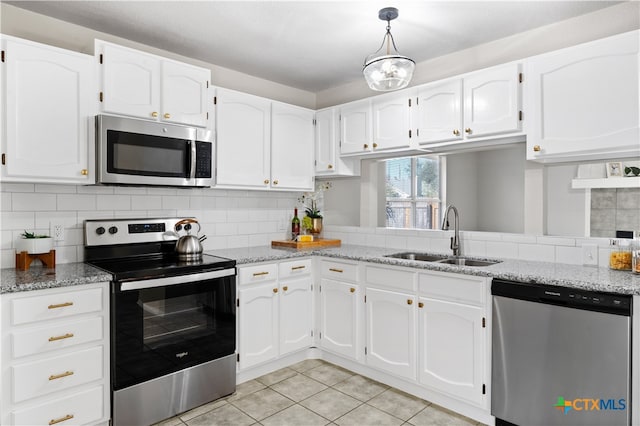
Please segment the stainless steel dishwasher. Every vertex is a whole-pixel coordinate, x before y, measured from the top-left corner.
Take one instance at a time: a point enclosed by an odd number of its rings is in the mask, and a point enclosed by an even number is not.
[[[543,285],[512,282],[494,279],[492,285],[493,304],[492,355],[492,391],[491,412],[496,418],[496,425],[629,425],[631,418],[630,384],[631,380],[631,325],[632,297],[628,296]]]

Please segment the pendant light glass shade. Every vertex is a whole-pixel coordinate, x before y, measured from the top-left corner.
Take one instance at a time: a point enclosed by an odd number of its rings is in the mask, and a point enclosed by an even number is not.
[[[374,53],[368,56],[365,60],[363,68],[363,74],[370,88],[376,91],[391,91],[405,88],[411,80],[415,66],[415,62],[408,57],[400,54],[397,49],[392,35],[390,31],[390,21],[398,17],[398,12],[396,8],[384,8],[379,11],[379,19],[387,21],[387,31],[384,37],[381,47]]]

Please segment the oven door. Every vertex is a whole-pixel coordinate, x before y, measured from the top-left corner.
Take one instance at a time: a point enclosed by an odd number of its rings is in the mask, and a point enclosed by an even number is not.
[[[235,313],[235,268],[216,271],[149,280],[113,283],[111,314],[112,338],[113,390],[117,391],[152,379],[233,354],[236,346]]]

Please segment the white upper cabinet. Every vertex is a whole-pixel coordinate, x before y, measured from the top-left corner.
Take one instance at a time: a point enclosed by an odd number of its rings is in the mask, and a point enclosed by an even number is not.
[[[413,108],[413,120],[418,143],[429,143],[455,141],[463,139],[462,116],[462,79],[455,80],[422,86],[417,89],[416,104]]]
[[[330,108],[318,111],[315,113],[315,172],[316,176],[356,176],[360,174],[360,160],[356,159],[342,159],[339,154],[339,140],[338,115],[337,108]]]
[[[372,99],[372,105],[373,141],[372,148],[376,151],[394,149],[400,149],[409,148],[411,136],[410,113],[410,99],[407,91],[378,96]]]
[[[217,88],[216,93],[216,119],[217,125],[216,152],[216,186],[234,186],[252,188],[269,188],[270,180],[270,168],[271,102],[265,99],[230,90]]]
[[[521,121],[520,116],[521,112],[520,65],[515,63],[495,67],[470,74],[463,79],[464,106],[464,132],[466,138],[473,138],[521,131]]]
[[[358,101],[340,106],[340,151],[341,155],[356,154],[370,152],[372,148],[372,120],[371,101],[368,99],[362,101]]]
[[[267,99],[230,90],[218,88],[216,93],[217,151],[216,160],[217,164],[216,185],[221,187],[255,189],[313,190],[313,111],[307,109],[275,102]]]
[[[537,161],[571,161],[589,159],[620,158],[640,155],[639,96],[639,76],[638,61],[639,31],[623,34],[587,43],[534,57],[527,61],[527,112],[531,123],[527,125],[527,159]]]
[[[313,125],[314,111],[304,108],[273,102],[272,107],[271,169],[271,188],[293,190],[313,189],[314,167],[314,130]]]
[[[93,139],[88,132],[89,117],[95,114],[94,79],[94,57],[11,37],[2,36],[3,61],[0,67],[3,98],[2,113],[2,181],[86,184],[94,183]]]
[[[206,127],[208,122],[208,89],[210,77],[210,70],[193,66],[102,41],[96,40],[96,50],[101,68],[100,96],[102,112],[182,124]]]

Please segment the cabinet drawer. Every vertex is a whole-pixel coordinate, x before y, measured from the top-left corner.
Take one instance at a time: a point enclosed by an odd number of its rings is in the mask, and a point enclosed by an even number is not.
[[[420,294],[426,296],[455,301],[466,302],[481,305],[485,303],[486,282],[486,278],[452,274],[420,274],[419,281]]]
[[[367,284],[373,284],[385,287],[401,289],[409,291],[415,291],[415,273],[408,271],[390,269],[387,267],[384,268],[367,266],[365,270],[365,280]]]
[[[101,340],[103,337],[103,317],[90,318],[90,319],[64,323],[55,325],[22,331],[14,331],[11,333],[12,349],[12,357],[17,358],[21,357],[79,345],[88,342]]]
[[[297,276],[308,275],[312,272],[312,263],[311,259],[302,259],[304,260],[289,261],[280,263],[278,275],[279,279],[283,279]]]
[[[103,308],[103,291],[100,287],[91,289],[78,290],[28,297],[22,297],[11,300],[11,320],[13,325],[17,325],[39,321],[47,321],[90,312],[100,312]]]
[[[103,378],[103,346],[98,346],[93,348],[71,353],[66,355],[48,358],[40,361],[18,364],[11,367],[13,380],[12,385],[13,389],[14,403],[20,402],[27,399],[66,389]]]
[[[320,261],[321,269],[321,276],[325,278],[329,278],[334,280],[341,281],[356,282],[358,279],[358,265],[356,264],[325,260]]]
[[[278,265],[274,263],[275,264],[264,264],[253,266],[248,266],[239,268],[239,285],[271,281],[275,281],[277,278],[277,273]]]
[[[55,424],[63,426],[67,425],[92,424],[105,417],[104,397],[104,389],[101,385],[94,388],[68,396],[64,398],[56,399],[37,406],[15,411],[12,414],[14,425],[46,425]]]

